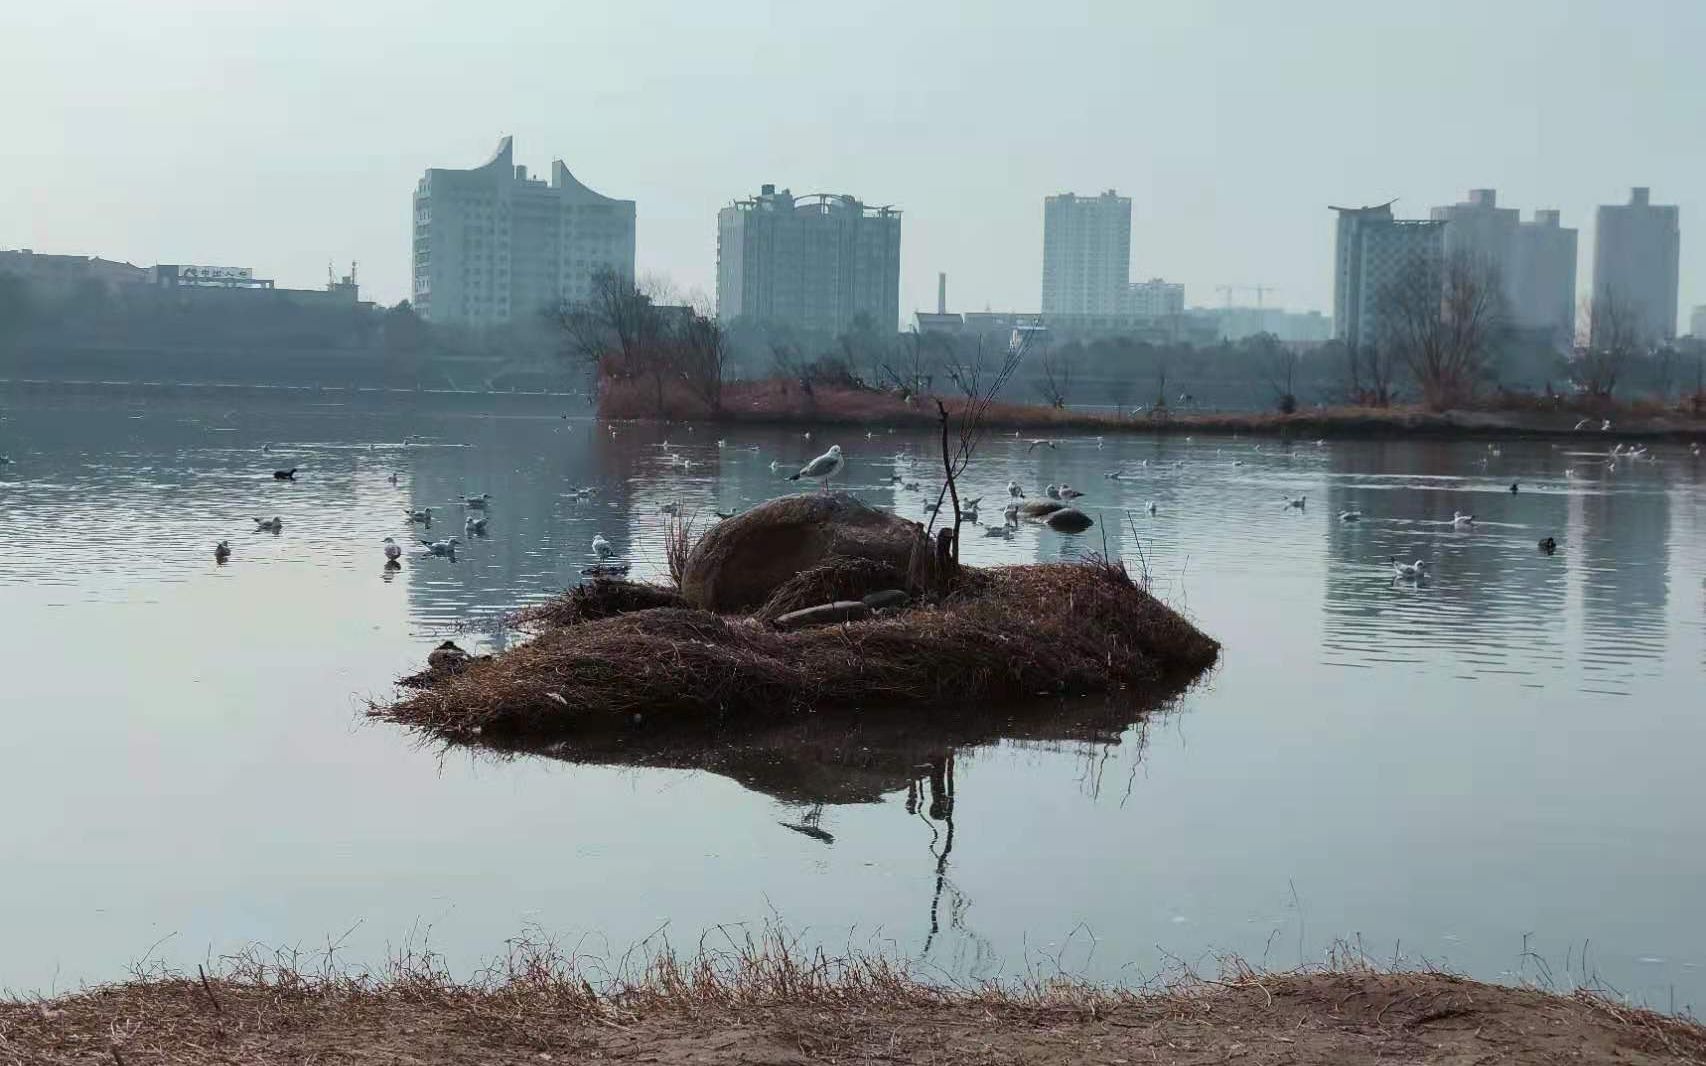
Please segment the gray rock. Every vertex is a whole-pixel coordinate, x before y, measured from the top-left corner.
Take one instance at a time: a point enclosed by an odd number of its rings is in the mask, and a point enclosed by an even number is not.
[[[909,602],[910,597],[903,589],[885,589],[871,592],[862,598],[864,605],[874,610],[904,606]]]
[[[1055,531],[1067,533],[1078,533],[1087,530],[1093,526],[1093,520],[1085,513],[1075,508],[1067,507],[1048,514],[1042,521]]]
[[[797,629],[820,625],[859,620],[869,617],[872,609],[860,601],[836,601],[836,602],[798,610],[779,616],[774,623],[782,629]]]

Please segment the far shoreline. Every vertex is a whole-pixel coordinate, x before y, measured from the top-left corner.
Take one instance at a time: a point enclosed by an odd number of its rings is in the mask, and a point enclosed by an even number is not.
[[[1436,411],[1419,405],[1315,407],[1294,412],[1152,410],[1128,414],[1100,413],[1030,404],[996,403],[989,407],[985,429],[1043,438],[1060,433],[1141,436],[1178,436],[1196,434],[1250,435],[1291,439],[1367,439],[1568,438],[1612,442],[1632,440],[1706,441],[1706,416],[1650,405],[1549,402],[1539,397],[1522,397],[1503,407],[1490,406]],[[717,407],[675,392],[665,396],[663,418],[642,390],[605,382],[598,404],[599,417],[614,421],[694,422],[721,425],[807,429],[830,428],[935,430],[939,425],[936,396],[904,398],[891,393],[819,386],[807,394],[792,383],[772,380],[727,382]],[[958,397],[939,398],[951,414],[958,409]]]

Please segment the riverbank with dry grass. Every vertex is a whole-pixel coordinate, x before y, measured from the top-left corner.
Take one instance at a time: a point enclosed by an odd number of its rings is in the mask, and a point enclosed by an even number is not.
[[[58,997],[0,999],[0,1062],[11,1066],[205,1064],[447,1064],[623,1062],[685,1063],[1377,1063],[1706,1063],[1706,1028],[1583,991],[1565,995],[1483,984],[1436,972],[1388,972],[1341,956],[1328,968],[1270,975],[1232,962],[1218,978],[1184,977],[1132,992],[1061,979],[955,987],[921,980],[901,964],[869,957],[833,959],[750,941],[734,950],[681,959],[665,951],[648,959],[631,980],[527,943],[472,979],[458,982],[434,956],[414,956],[375,975],[303,971],[252,954],[191,975],[156,972]]]
[[[1506,395],[1469,409],[1436,411],[1418,405],[1310,407],[1292,413],[1203,411],[1186,408],[1128,413],[1086,411],[1035,404],[992,403],[984,422],[989,429],[1041,436],[1070,433],[1175,435],[1225,433],[1300,438],[1410,438],[1602,436],[1601,423],[1612,422],[1606,439],[1706,440],[1706,417],[1692,404],[1631,403]],[[607,383],[599,404],[601,418],[708,422],[733,425],[935,429],[939,420],[933,397],[906,399],[892,392],[819,385],[806,392],[796,381],[767,379],[726,382],[718,411],[684,388],[666,393],[661,420],[653,395],[618,383]],[[944,397],[949,412],[958,411],[959,398]]]

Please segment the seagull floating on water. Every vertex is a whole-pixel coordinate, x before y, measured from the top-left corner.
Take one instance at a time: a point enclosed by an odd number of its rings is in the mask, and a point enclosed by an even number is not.
[[[421,509],[405,509],[405,513],[411,523],[416,523],[430,526],[432,518],[432,511],[430,507]]]
[[[390,536],[383,539],[383,553],[387,561],[395,561],[399,559],[402,554],[402,549]]]
[[[472,536],[481,537],[486,536],[488,518],[469,515],[465,517],[465,531]]]
[[[454,558],[456,549],[460,542],[458,538],[451,537],[445,540],[437,541],[420,540],[420,542],[433,556]]]
[[[487,509],[491,498],[490,493],[483,493],[477,496],[463,496],[463,502],[465,506],[472,509],[483,510]]]
[[[388,477],[388,481],[391,485],[395,486],[399,484],[399,477],[396,472],[392,472]]]
[[[1295,498],[1287,498],[1285,501],[1287,507],[1301,510],[1306,508],[1307,498],[1305,494]]]
[[[591,543],[593,552],[601,560],[608,560],[616,554],[613,545],[599,532],[594,537]]]
[[[1406,580],[1419,580],[1426,575],[1427,563],[1421,559],[1411,563],[1399,563],[1394,555],[1390,560],[1395,578]]]
[[[269,532],[275,534],[281,533],[283,528],[283,523],[281,518],[275,516],[270,519],[254,519],[257,527],[256,532]]]
[[[1452,521],[1453,527],[1460,529],[1465,529],[1473,527],[1475,520],[1475,515],[1454,511],[1454,515]]]
[[[790,482],[805,479],[819,480],[823,490],[827,491],[828,483],[845,465],[840,445],[832,445],[828,451],[810,461],[797,472],[789,477]],[[809,433],[805,436],[810,439]]]
[[[1158,505],[1156,501],[1152,500],[1147,503],[1146,509],[1148,514],[1152,517],[1158,515]]]
[[[1038,446],[1046,446],[1057,451],[1057,445],[1055,441],[1051,439],[1041,438],[1029,439],[1027,451],[1028,453],[1035,450]]]
[[[1071,487],[1066,484],[1062,484],[1059,489],[1058,498],[1065,500],[1069,500],[1081,497],[1085,494]]]
[[[1363,513],[1359,510],[1344,510],[1339,513],[1338,517],[1341,522],[1356,522],[1361,520]]]

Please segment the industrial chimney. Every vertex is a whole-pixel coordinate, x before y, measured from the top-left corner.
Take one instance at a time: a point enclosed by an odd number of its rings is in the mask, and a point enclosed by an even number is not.
[[[945,272],[939,272],[938,279],[938,299],[937,314],[946,314],[946,298],[947,276]]]

